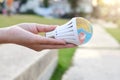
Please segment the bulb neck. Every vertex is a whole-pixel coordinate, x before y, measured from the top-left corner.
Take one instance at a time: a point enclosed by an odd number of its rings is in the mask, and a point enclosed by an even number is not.
[[[55,29],[54,31],[48,32],[46,33],[46,37],[51,38],[55,38]]]

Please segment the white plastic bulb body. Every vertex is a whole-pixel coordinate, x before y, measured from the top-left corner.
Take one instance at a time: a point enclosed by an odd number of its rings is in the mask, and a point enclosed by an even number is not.
[[[79,17],[74,17],[76,18],[72,18],[70,21],[63,25],[59,26],[54,30],[50,32],[48,32],[46,33],[46,37],[52,38],[65,40],[67,43],[72,43],[76,45],[80,45],[86,43],[88,41],[87,39],[84,43],[85,37],[86,39],[86,33],[79,31],[78,32],[77,23],[78,23],[77,20],[79,18],[83,20],[85,20],[83,18]],[[90,40],[91,36],[91,34],[89,38]],[[82,41],[81,43],[82,39],[84,39],[83,42]],[[85,35],[81,35],[84,34],[85,34]],[[84,22],[83,24],[85,24]],[[89,27],[88,25],[87,27]],[[91,27],[90,29],[92,29]]]

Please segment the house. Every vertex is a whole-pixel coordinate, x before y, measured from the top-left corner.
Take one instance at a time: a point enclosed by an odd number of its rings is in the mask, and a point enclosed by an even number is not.
[[[36,14],[41,15],[46,17],[50,17],[50,16],[54,17],[58,17],[67,13],[70,13],[71,12],[71,8],[69,3],[68,0],[49,0],[49,2],[50,6],[47,8],[43,7],[43,0],[28,0],[26,4],[22,5],[21,9],[19,10],[22,12],[26,12],[28,10],[33,10]],[[93,8],[92,9],[92,4],[91,0],[79,0],[79,4],[77,8],[77,12],[80,12],[91,13]]]

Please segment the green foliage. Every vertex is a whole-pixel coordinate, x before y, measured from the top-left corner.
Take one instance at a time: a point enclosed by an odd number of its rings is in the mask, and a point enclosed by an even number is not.
[[[72,9],[76,9],[76,8],[78,5],[78,0],[68,0],[68,1],[70,4]]]
[[[59,52],[59,60],[58,65],[51,79],[52,80],[61,80],[62,76],[69,67],[71,65],[71,61],[73,56],[76,49],[77,48],[70,48],[68,49],[60,49]]]
[[[80,0],[68,0],[68,2],[69,2],[72,9],[74,16],[76,13],[76,9],[78,5],[78,1]]]
[[[47,7],[45,8],[49,7],[49,0],[43,0],[44,7]]]

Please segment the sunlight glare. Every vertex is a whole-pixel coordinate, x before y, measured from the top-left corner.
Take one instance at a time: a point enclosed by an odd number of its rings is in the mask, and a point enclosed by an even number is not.
[[[103,2],[107,5],[114,5],[115,4],[115,0],[103,0]]]
[[[98,4],[97,5],[97,0],[92,0],[92,2],[93,6],[97,6]]]

